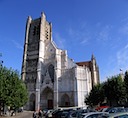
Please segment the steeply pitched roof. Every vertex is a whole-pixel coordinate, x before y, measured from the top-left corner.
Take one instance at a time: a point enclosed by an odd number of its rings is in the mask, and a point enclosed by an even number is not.
[[[79,66],[86,66],[90,68],[91,64],[91,61],[87,61],[83,62],[77,62],[75,63]]]

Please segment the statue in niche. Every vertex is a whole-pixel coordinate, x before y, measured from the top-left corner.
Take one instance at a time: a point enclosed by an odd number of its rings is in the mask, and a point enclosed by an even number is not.
[[[49,75],[49,74],[47,69],[45,76],[45,83],[48,84],[50,83],[51,79]]]
[[[53,84],[54,80],[54,67],[51,63],[51,65],[49,65],[47,69],[44,74],[45,75],[41,75],[41,83],[42,83],[46,82],[44,83],[49,84],[51,81]]]

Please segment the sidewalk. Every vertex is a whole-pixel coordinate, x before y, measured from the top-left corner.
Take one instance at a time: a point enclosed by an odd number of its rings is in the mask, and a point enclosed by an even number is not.
[[[0,115],[0,118],[33,118],[32,117],[33,112],[31,111],[24,111],[20,113],[15,114],[17,115],[15,116],[8,116],[10,117],[6,116],[2,116],[2,117]]]

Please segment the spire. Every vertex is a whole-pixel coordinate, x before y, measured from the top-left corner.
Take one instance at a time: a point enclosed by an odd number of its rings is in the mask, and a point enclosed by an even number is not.
[[[44,13],[45,12],[41,12],[41,24],[44,24],[46,21],[46,17]]]
[[[41,12],[41,17],[44,17],[45,19],[46,16],[44,12]]]
[[[28,20],[32,20],[31,16],[28,16]]]
[[[92,52],[91,60],[93,64],[97,65],[96,62],[96,60],[94,54]]]
[[[91,60],[95,59],[94,54],[92,52]]]
[[[32,19],[32,17],[30,16],[28,16],[27,21],[27,23],[31,23]]]

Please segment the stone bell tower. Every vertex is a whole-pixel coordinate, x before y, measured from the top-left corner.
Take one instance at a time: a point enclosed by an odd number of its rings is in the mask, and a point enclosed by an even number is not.
[[[22,79],[26,84],[28,90],[29,96],[29,100],[25,107],[25,109],[32,110],[39,110],[40,106],[40,90],[41,72],[41,68],[43,65],[44,61],[44,57],[45,53],[44,54],[45,48],[45,42],[48,42],[46,41],[51,40],[51,36],[52,30],[51,32],[52,27],[51,23],[47,22],[46,19],[45,15],[46,14],[42,13],[40,18],[36,19],[33,20],[30,16],[28,17],[26,25],[25,39],[24,48],[23,58],[22,67],[22,71],[21,76],[22,74]]]

